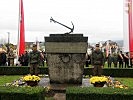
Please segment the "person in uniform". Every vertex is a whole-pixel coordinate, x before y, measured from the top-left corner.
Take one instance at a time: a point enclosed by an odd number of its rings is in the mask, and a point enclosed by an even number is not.
[[[117,68],[118,58],[118,57],[117,53],[113,53],[113,60],[114,68]]]
[[[39,71],[39,65],[41,57],[43,57],[39,51],[37,49],[37,45],[35,44],[33,44],[32,50],[34,51],[30,52],[29,57],[30,70],[30,74],[33,75],[38,75]]]
[[[8,54],[8,66],[14,66],[14,63],[15,55],[12,48],[11,48]]]
[[[96,48],[95,49],[92,53],[91,60],[92,66],[94,67],[93,70],[93,75],[96,76],[101,76],[102,74],[102,70],[104,63],[104,57],[103,53],[99,48],[99,44],[96,44]]]

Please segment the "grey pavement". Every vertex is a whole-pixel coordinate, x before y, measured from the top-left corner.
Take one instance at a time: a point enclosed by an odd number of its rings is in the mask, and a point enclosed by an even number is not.
[[[41,78],[41,79],[38,85],[41,86],[46,87],[50,87],[50,91],[51,90],[55,92],[54,97],[53,95],[54,100],[66,100],[66,96],[65,92],[67,87],[77,86],[78,87],[86,87],[91,86],[89,87],[94,86],[90,83],[89,78],[84,78],[83,77],[82,84],[52,84],[54,83],[50,84],[50,82],[49,78]]]
[[[94,86],[90,83],[89,78],[83,78],[82,83],[83,84],[53,84],[55,83],[50,84],[50,82],[49,78],[41,78],[41,79],[38,85],[41,86],[46,87],[50,87],[50,89],[57,90],[64,90],[68,87],[74,86],[81,87],[91,87]]]

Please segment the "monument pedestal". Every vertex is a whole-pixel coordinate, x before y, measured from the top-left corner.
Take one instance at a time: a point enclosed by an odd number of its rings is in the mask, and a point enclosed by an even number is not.
[[[47,54],[47,61],[49,72],[49,76],[51,84],[52,83],[66,83],[77,84],[81,84],[82,82],[82,78],[84,67],[85,61],[85,57],[87,50],[88,45],[87,40],[88,42],[88,37],[83,37],[83,34],[50,34],[50,37],[45,37],[45,50]]]

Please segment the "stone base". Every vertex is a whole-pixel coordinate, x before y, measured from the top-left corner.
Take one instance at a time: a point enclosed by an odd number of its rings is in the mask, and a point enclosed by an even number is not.
[[[76,80],[72,79],[64,81],[58,81],[60,80],[56,81],[58,80],[52,80],[51,78],[50,83],[51,85],[52,83],[59,84],[63,84],[61,83],[70,84],[82,84],[82,80]]]
[[[85,61],[85,57],[87,50],[88,45],[87,40],[88,42],[88,37],[84,37],[83,34],[50,34],[50,37],[45,37],[45,50],[47,54],[47,61],[49,72],[49,76],[51,84],[52,83],[64,83],[77,84],[81,84],[82,82],[82,78],[84,67]]]
[[[50,82],[53,83],[64,83],[81,84],[82,82],[82,77],[84,68],[85,54],[48,54],[47,56],[49,60],[48,61],[49,74]]]

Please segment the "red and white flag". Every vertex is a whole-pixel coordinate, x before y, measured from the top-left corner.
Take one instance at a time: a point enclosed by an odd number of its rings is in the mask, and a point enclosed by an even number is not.
[[[20,5],[19,9],[20,7],[19,12],[19,53],[18,51],[19,55],[20,55],[24,53],[25,49],[25,34],[24,21],[24,11],[23,4],[23,0],[20,0],[19,4],[20,2],[19,7]]]
[[[124,10],[123,15],[123,20],[124,18],[123,23],[124,21],[123,26],[124,40],[124,52],[130,52],[130,57],[133,57],[133,7],[132,6],[133,4],[132,0],[124,0],[124,8],[123,12]]]

